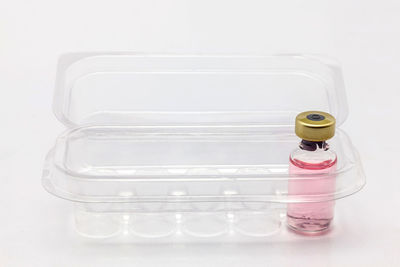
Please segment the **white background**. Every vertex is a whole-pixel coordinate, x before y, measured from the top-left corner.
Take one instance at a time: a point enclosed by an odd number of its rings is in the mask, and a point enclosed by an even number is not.
[[[400,55],[400,1],[313,0],[249,1],[219,0],[185,1],[163,0],[91,1],[79,0],[57,1],[0,0],[0,212],[0,266],[400,266],[400,184],[399,165]],[[265,244],[164,246],[160,245],[98,245],[85,243],[75,235],[71,227],[71,205],[66,201],[51,196],[42,188],[40,180],[44,157],[63,127],[55,118],[51,109],[56,62],[60,53],[75,51],[99,51],[104,50],[128,50],[154,52],[234,53],[269,54],[281,52],[320,53],[336,57],[342,62],[351,114],[343,127],[348,133],[361,154],[367,177],[367,185],[362,192],[338,202],[334,232],[323,238],[313,238],[296,242],[269,242]]]

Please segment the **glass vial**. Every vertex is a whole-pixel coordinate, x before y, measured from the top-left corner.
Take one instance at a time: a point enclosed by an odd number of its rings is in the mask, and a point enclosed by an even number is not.
[[[296,118],[295,134],[302,139],[298,148],[291,153],[289,161],[289,172],[292,177],[289,181],[288,186],[288,192],[289,196],[295,196],[299,203],[289,203],[287,209],[287,225],[293,230],[299,233],[308,234],[321,233],[329,229],[334,213],[334,201],[314,202],[301,201],[301,198],[307,198],[307,196],[324,195],[335,193],[335,174],[337,159],[335,152],[329,149],[329,145],[326,141],[334,136],[335,128],[335,118],[328,113],[316,111],[302,112]]]

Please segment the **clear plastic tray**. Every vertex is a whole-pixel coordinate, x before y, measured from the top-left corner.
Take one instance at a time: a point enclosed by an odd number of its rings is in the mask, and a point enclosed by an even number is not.
[[[254,238],[261,240],[279,231],[285,216],[286,202],[317,202],[338,199],[354,193],[361,189],[365,181],[359,157],[346,134],[339,129],[329,145],[339,155],[336,173],[329,173],[336,178],[336,191],[330,194],[300,195],[287,195],[288,179],[324,179],[320,176],[288,174],[288,158],[291,151],[298,145],[299,139],[295,136],[293,127],[295,115],[306,110],[322,110],[336,116],[339,127],[347,117],[347,107],[340,70],[332,60],[313,56],[291,55],[269,56],[200,56],[115,54],[69,54],[60,59],[54,105],[56,117],[69,128],[59,137],[47,158],[43,176],[44,187],[52,194],[75,202],[75,219],[77,230],[85,236],[123,240],[212,240],[250,240]]]

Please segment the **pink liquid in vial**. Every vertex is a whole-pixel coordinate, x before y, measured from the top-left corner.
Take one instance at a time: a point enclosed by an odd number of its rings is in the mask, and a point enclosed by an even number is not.
[[[301,200],[301,195],[308,195],[329,194],[335,192],[335,176],[328,173],[334,173],[336,169],[336,156],[334,160],[329,160],[318,163],[309,163],[294,159],[290,159],[289,173],[294,175],[301,174],[312,174],[312,178],[308,179],[296,179],[297,177],[289,181],[288,188],[289,195],[297,195]],[[333,218],[334,212],[334,201],[327,201],[325,202],[295,203],[289,203],[287,209],[287,225],[293,230],[300,233],[307,234],[320,233],[328,229]]]

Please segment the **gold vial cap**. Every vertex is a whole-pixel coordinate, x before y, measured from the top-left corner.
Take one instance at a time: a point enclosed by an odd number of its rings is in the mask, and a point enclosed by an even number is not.
[[[336,121],[334,117],[328,113],[319,111],[307,111],[301,113],[297,115],[295,125],[295,132],[297,136],[304,140],[318,142],[325,141],[333,137],[335,133],[335,125]]]

